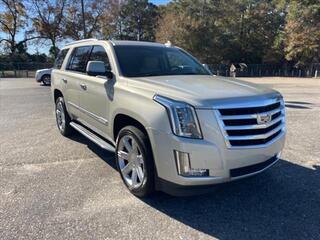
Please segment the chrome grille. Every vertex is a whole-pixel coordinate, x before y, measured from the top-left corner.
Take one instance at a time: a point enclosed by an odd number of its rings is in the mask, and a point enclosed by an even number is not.
[[[241,107],[219,108],[215,112],[226,143],[229,148],[261,147],[274,141],[285,129],[285,114],[283,101],[275,100],[270,102],[248,107]]]

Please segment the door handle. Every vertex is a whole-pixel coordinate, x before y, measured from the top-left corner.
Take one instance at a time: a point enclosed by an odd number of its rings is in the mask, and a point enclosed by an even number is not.
[[[68,82],[67,79],[63,78],[62,81],[66,84]]]
[[[83,90],[87,90],[87,85],[85,84],[80,84],[80,86]]]

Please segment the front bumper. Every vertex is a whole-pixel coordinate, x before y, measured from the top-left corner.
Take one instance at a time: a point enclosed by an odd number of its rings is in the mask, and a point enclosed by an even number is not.
[[[276,163],[284,146],[285,138],[285,131],[281,132],[277,138],[269,144],[263,147],[254,148],[232,149],[228,148],[222,135],[217,121],[213,111],[203,110],[198,110],[197,112],[202,129],[203,135],[203,139],[191,139],[178,137],[172,134],[152,129],[148,129],[148,133],[152,146],[159,184],[157,189],[176,195],[178,194],[170,192],[170,186],[174,186],[173,189],[187,189],[191,187],[192,191],[196,192],[201,191],[212,185],[250,176],[261,172]],[[174,154],[174,150],[189,153],[192,168],[209,170],[209,176],[205,177],[185,177],[178,175]]]
[[[178,196],[188,196],[192,195],[205,193],[209,192],[214,189],[215,184],[197,185],[182,185],[167,181],[158,177],[156,184],[157,190],[165,192],[171,195]],[[230,170],[230,178],[226,179],[221,183],[235,180],[247,177],[253,176],[264,171],[275,164],[279,159],[279,154],[263,162],[245,167],[233,169]]]
[[[35,78],[36,82],[41,82],[41,78],[39,72],[36,72],[35,74]]]

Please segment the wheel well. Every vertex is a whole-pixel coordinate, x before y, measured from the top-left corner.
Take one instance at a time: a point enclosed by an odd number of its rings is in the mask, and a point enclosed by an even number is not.
[[[131,125],[136,127],[144,133],[148,138],[148,136],[147,132],[145,128],[140,122],[133,118],[127,115],[123,114],[117,114],[114,120],[113,131],[114,141],[117,138],[118,134],[123,127]]]
[[[60,93],[62,92],[56,89],[54,91],[54,101],[55,103],[58,97],[63,97],[62,93]]]

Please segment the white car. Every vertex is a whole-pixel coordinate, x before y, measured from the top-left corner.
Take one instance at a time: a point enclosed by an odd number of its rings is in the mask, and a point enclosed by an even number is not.
[[[35,75],[35,79],[37,82],[41,82],[45,85],[50,85],[51,83],[51,76],[52,68],[48,69],[41,69],[36,71]]]
[[[286,129],[284,100],[279,92],[265,87],[230,78],[214,76],[196,59],[180,48],[158,43],[127,41],[107,41],[90,39],[67,44],[59,54],[53,69],[51,87],[55,108],[57,126],[62,135],[67,136],[76,130],[103,148],[116,152],[115,156],[116,164],[123,182],[134,195],[141,197],[146,196],[156,190],[161,190],[174,195],[191,194],[208,189],[209,186],[250,176],[262,172],[277,162],[284,146]]]

